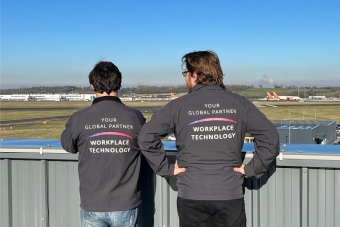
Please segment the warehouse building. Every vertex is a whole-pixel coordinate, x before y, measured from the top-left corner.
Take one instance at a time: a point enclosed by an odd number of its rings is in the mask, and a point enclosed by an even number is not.
[[[336,139],[336,121],[331,121],[309,120],[271,120],[276,125],[279,135],[281,143],[291,144],[332,144]]]

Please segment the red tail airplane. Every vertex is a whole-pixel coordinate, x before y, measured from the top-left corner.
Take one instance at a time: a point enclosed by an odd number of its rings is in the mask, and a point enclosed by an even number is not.
[[[282,101],[299,101],[301,98],[297,96],[281,96],[277,95],[273,90],[273,93],[276,99]]]
[[[178,98],[178,96],[176,96],[172,93],[170,93],[170,100],[172,100]]]
[[[269,92],[265,93],[267,94],[267,100],[277,100],[277,98],[273,97]]]

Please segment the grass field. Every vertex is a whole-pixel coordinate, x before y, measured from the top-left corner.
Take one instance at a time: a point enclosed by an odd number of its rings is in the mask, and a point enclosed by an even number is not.
[[[263,107],[259,109],[266,115],[268,119],[275,120],[287,119],[290,120],[334,120],[340,123],[340,102],[316,102],[318,103],[312,102],[254,102],[254,104],[259,105],[274,105],[279,107]]]
[[[32,138],[55,139],[59,139],[60,135],[64,128],[69,116],[76,111],[87,106],[91,105],[91,102],[0,102],[1,109],[0,114],[1,123],[0,136],[2,138]],[[277,107],[258,107],[269,119],[276,120],[282,119],[295,120],[334,120],[340,123],[340,103],[322,102],[318,102],[317,104],[322,106],[311,106],[311,102],[265,102],[259,101],[253,103],[259,106],[272,105],[279,106]],[[125,102],[126,105],[134,108],[143,107],[158,107],[163,106],[168,102]],[[144,112],[143,114],[147,121],[151,118],[152,114]],[[19,122],[23,119],[35,119],[35,120]],[[19,121],[14,123],[6,123],[6,121],[12,121],[14,120]],[[57,109],[62,107],[66,107],[69,109]],[[5,108],[18,108],[14,110]],[[64,116],[64,118],[59,117]]]
[[[39,101],[35,102],[15,101],[11,102],[3,101],[4,102],[0,102],[0,108],[48,108],[52,107],[56,108],[61,107],[69,107],[82,108],[90,106],[93,102],[76,101],[62,102],[63,101],[58,102],[58,101],[53,102],[53,101],[49,102]],[[159,106],[163,106],[168,102],[148,102],[144,101],[146,102],[124,102],[127,106],[134,107],[150,107]]]

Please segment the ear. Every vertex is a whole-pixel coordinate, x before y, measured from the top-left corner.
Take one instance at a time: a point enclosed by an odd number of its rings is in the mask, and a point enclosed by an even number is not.
[[[197,76],[198,77],[196,72],[194,71],[195,72],[191,73],[191,75],[193,82],[195,82],[196,84],[197,80]]]
[[[94,87],[91,83],[90,86],[91,88],[94,92]]]

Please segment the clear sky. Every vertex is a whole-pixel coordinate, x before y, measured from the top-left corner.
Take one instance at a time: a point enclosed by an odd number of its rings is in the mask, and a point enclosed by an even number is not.
[[[237,1],[177,0],[151,1],[73,0],[43,1],[39,0],[1,0],[1,88],[12,88],[36,86],[88,86],[88,74],[96,63],[101,60],[111,61],[118,66],[123,76],[123,87],[142,85],[181,85],[185,83],[181,71],[181,57],[188,52],[200,50],[214,50],[219,56],[225,76],[224,84],[245,84],[258,86],[262,80],[284,86],[294,85],[299,86],[340,86],[340,1],[288,0],[283,1],[245,0]]]

